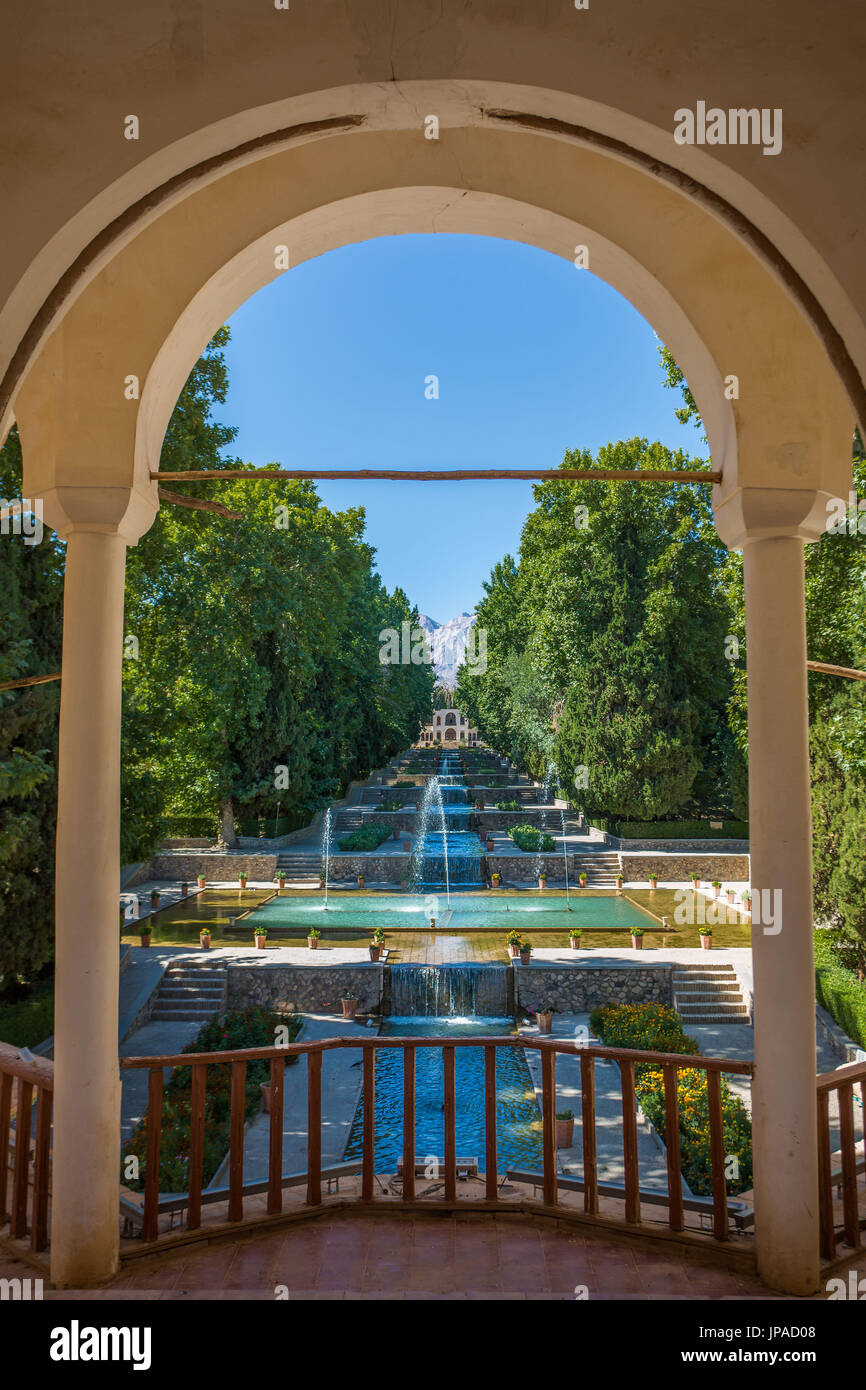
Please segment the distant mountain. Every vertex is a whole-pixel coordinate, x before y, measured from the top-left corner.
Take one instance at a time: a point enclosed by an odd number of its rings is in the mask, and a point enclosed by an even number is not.
[[[423,614],[419,616],[419,626],[424,630],[433,658],[435,673],[439,683],[451,689],[456,685],[459,667],[463,664],[469,631],[475,622],[475,616],[464,612],[443,625]]]

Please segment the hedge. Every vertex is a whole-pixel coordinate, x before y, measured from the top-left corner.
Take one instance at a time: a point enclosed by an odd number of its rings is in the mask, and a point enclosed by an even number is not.
[[[32,1047],[44,1041],[54,1033],[54,994],[53,981],[35,986],[29,998],[0,1006],[0,1040],[15,1047]]]
[[[528,824],[524,824],[510,829],[508,833],[513,842],[524,852],[550,852],[554,850],[555,844],[553,837]]]
[[[681,1019],[674,1009],[658,1004],[609,1005],[592,1012],[589,1028],[601,1037],[606,1046],[698,1056],[701,1050],[696,1041],[683,1032]],[[677,1084],[682,1172],[691,1191],[697,1195],[712,1195],[712,1178],[708,1091],[705,1071],[696,1068],[679,1071]],[[726,1189],[730,1196],[752,1188],[751,1121],[745,1106],[730,1090],[724,1079],[720,1077],[724,1150],[726,1158],[735,1157],[738,1165],[737,1177],[726,1178]],[[651,1063],[635,1067],[635,1091],[642,1110],[664,1141],[666,1121],[664,1073]]]
[[[392,836],[393,830],[392,826],[376,825],[369,825],[339,838],[338,845],[341,851],[372,851]]]
[[[601,818],[587,818],[593,827],[621,838],[646,839],[677,839],[748,838],[749,828],[747,822],[734,820],[722,820],[720,829],[711,828],[708,820],[659,821],[651,822],[624,822]]]
[[[163,1100],[159,1192],[186,1192],[189,1188],[189,1148],[191,1113],[191,1066],[177,1066],[166,1086]],[[297,1037],[302,1021],[298,1015],[282,1016],[258,1007],[232,1011],[208,1021],[183,1051],[197,1053],[274,1046],[276,1026],[286,1026],[290,1043]],[[231,1063],[208,1065],[205,1104],[204,1145],[202,1185],[206,1186],[213,1178],[228,1151],[230,1134]],[[146,1176],[147,1120],[146,1114],[122,1150],[121,1181],[132,1190],[143,1190]],[[261,1105],[260,1085],[269,1080],[270,1064],[266,1059],[247,1062],[244,1115],[250,1121]],[[126,1161],[133,1155],[139,1158],[139,1178],[126,1177]],[[286,1066],[298,1061],[296,1055],[286,1056]]]
[[[818,1002],[829,1012],[837,1024],[854,1040],[866,1048],[866,990],[860,984],[856,975],[840,964],[833,954],[832,942],[827,931],[818,929],[815,933],[816,992]]]

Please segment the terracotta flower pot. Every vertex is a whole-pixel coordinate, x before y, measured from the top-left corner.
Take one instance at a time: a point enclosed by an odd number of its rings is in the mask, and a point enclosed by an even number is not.
[[[520,964],[525,965],[529,965],[531,958],[531,952],[526,952],[521,950],[519,953]]]
[[[370,960],[373,962],[379,962],[382,948],[379,946],[370,944],[369,949]]]
[[[146,948],[151,946],[151,941],[152,935],[150,931],[140,933],[140,945]]]
[[[181,898],[186,899],[188,895],[188,891],[189,885],[185,882],[181,884]]]
[[[643,937],[632,936],[631,940],[632,948],[638,950],[643,949]]]
[[[570,938],[569,940],[570,948],[576,951],[580,949],[581,943],[580,938]]]
[[[573,1144],[574,1118],[566,1120],[555,1119],[556,1144],[556,1148],[571,1148]]]
[[[308,947],[313,950],[317,949],[318,945],[318,938],[308,937],[307,939]]]
[[[200,888],[204,888],[206,883],[206,879],[204,875],[197,875],[197,886]]]
[[[359,890],[363,890],[365,886],[365,879],[363,875],[358,875],[357,882]]]
[[[713,941],[712,936],[701,934],[700,938],[702,950],[703,949],[708,951],[711,950]]]
[[[267,939],[266,935],[260,935],[256,932],[255,937],[255,943],[256,949],[262,950],[266,949],[267,943]]]
[[[358,999],[341,999],[342,1010],[342,1014],[345,1019],[354,1019],[358,1004]]]
[[[651,875],[649,879],[650,887],[651,890],[655,890],[657,888],[658,880],[657,876]]]
[[[537,1026],[540,1034],[552,1034],[553,1011],[549,1012],[538,1012],[536,1015]]]
[[[239,875],[239,886],[241,890],[245,890],[247,885],[248,877],[247,875]]]
[[[538,886],[540,890],[545,889],[546,885],[546,876],[539,876],[538,881]]]
[[[150,896],[151,906],[152,909],[156,909],[158,907],[160,895],[158,891],[153,891]]]
[[[200,935],[200,945],[202,949],[209,950],[211,945],[211,934],[202,932]]]

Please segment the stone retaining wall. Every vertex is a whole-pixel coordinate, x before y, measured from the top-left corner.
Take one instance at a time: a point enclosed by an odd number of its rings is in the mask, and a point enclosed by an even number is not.
[[[516,1005],[535,1011],[541,1004],[551,1003],[557,1011],[574,1013],[591,1011],[608,1003],[658,1003],[671,1006],[673,1002],[671,967],[667,966],[646,967],[628,964],[567,966],[539,963],[526,967],[514,966]]]
[[[697,872],[705,880],[717,879],[721,881],[748,881],[750,874],[750,862],[748,854],[723,854],[712,852],[697,854],[624,853],[620,856],[625,880],[647,881],[651,872],[656,872],[660,880],[689,882],[691,872]]]
[[[202,874],[209,880],[224,882],[236,881],[240,872],[245,871],[252,880],[273,880],[277,863],[277,854],[241,854],[197,853],[193,851],[182,851],[178,853],[159,854],[138,870],[126,886],[131,887],[137,883],[153,880],[177,880],[194,882],[198,874]]]
[[[624,853],[629,853],[641,851],[656,852],[663,850],[668,854],[674,853],[685,854],[694,853],[704,856],[716,854],[749,854],[749,841],[744,839],[654,839],[650,838],[636,839],[624,839],[608,834],[606,837],[612,848],[617,848]]]
[[[383,965],[368,962],[355,965],[315,966],[300,966],[279,964],[229,965],[227,972],[227,1008],[259,1006],[281,1011],[292,1009],[298,1012],[340,1011],[340,999],[349,989],[358,997],[358,1012],[367,1013],[380,1011],[383,994]]]

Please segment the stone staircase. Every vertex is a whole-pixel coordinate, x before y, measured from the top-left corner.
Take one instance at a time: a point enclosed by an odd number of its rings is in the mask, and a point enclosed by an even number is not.
[[[322,870],[322,855],[319,851],[301,852],[293,852],[286,850],[280,852],[277,862],[277,872],[284,872],[288,881],[295,882],[310,882],[318,885],[320,874]]]
[[[227,980],[225,963],[216,961],[200,964],[188,961],[178,961],[169,965],[161,981],[150,1018],[150,1022],[175,1021],[197,1021],[204,1023],[225,1008]]]
[[[570,855],[569,873],[576,884],[582,871],[587,874],[587,888],[616,888],[616,876],[621,872],[620,855],[613,850]]]
[[[743,998],[738,978],[732,966],[707,964],[680,964],[674,969],[672,979],[675,1007],[687,1029],[689,1024],[720,1023],[736,1023],[747,1024],[751,1022],[749,1010]]]

